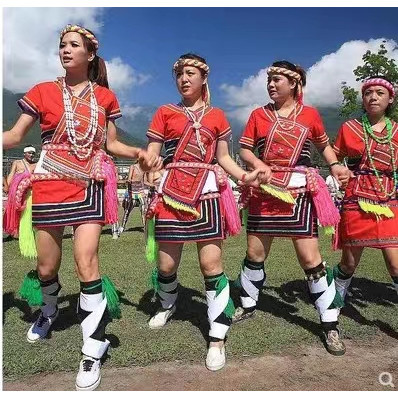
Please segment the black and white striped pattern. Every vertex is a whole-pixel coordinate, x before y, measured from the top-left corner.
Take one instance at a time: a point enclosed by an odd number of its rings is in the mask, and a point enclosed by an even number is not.
[[[251,308],[256,306],[258,299],[260,290],[263,286],[266,279],[266,275],[264,269],[264,262],[254,262],[249,260],[245,257],[239,277],[240,287],[241,285],[240,293],[240,297],[241,303],[243,308]]]
[[[276,236],[318,236],[318,231],[317,220],[314,214],[314,209],[310,194],[307,192],[299,194],[296,199],[296,204],[292,206],[292,212],[288,215],[280,215],[276,214],[268,215],[256,215],[250,214],[250,207],[249,209],[247,231],[249,233],[264,235]]]
[[[168,276],[163,276],[158,271],[158,284],[159,286],[158,295],[163,309],[168,309],[172,308],[176,301],[178,296],[178,282],[176,273],[172,275]]]
[[[71,225],[86,222],[99,221],[103,223],[105,219],[104,198],[104,186],[102,182],[90,181],[88,186],[85,190],[85,199],[72,202],[60,203],[49,203],[33,204],[32,209],[32,219],[33,225],[37,227],[44,226],[48,226]]]
[[[58,294],[61,289],[61,285],[59,284],[58,275],[49,281],[44,281],[40,280],[40,284],[41,288],[43,304],[41,307],[41,310],[44,316],[47,318],[51,317],[56,312],[57,308]]]
[[[107,306],[107,301],[102,292],[102,284],[101,279],[89,282],[81,282],[81,289],[77,311],[80,322],[83,335],[83,342],[82,353],[96,359],[100,359],[106,351],[110,343],[105,337],[105,333]]]
[[[210,199],[205,199],[200,202],[200,218],[192,221],[185,221],[174,219],[155,219],[155,238],[159,241],[174,242],[197,241],[220,239],[224,239],[224,231],[222,225],[222,220],[220,202],[220,198],[214,198]]]

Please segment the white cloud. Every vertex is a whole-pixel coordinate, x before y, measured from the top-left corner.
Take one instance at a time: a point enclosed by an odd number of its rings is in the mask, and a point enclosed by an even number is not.
[[[315,106],[336,106],[340,105],[342,100],[341,87],[341,82],[344,81],[349,85],[355,88],[359,88],[360,83],[355,81],[355,77],[353,71],[357,66],[362,64],[362,56],[368,49],[375,53],[384,39],[372,39],[367,42],[358,40],[347,42],[342,45],[336,52],[323,56],[320,60],[310,67],[307,72],[307,86],[304,92],[304,97],[305,103]],[[261,69],[256,75],[246,78],[240,86],[224,84],[220,87],[224,93],[227,104],[233,109],[227,114],[231,117],[236,119],[242,123],[246,122],[251,111],[269,100],[266,88],[267,75],[266,74],[266,69]],[[385,46],[388,52],[387,57],[395,59],[398,63],[398,52],[397,43],[393,40],[387,40]]]
[[[3,51],[4,67],[3,84],[6,89],[15,92],[24,92],[40,81],[52,80],[57,76],[61,76],[65,73],[60,64],[58,54],[58,44],[59,32],[62,27],[71,22],[81,24],[97,33],[101,32],[103,8],[70,8],[4,8],[4,42]],[[107,67],[110,86],[116,93],[126,99],[132,87],[146,82],[150,76],[136,72],[131,66],[123,62],[122,58],[116,57],[107,62]]]
[[[142,85],[150,79],[150,75],[142,74],[137,72],[129,65],[123,62],[121,58],[117,57],[106,62],[108,76],[110,87],[115,92],[122,97],[128,94],[132,86]]]
[[[100,20],[103,10],[98,8],[7,8],[3,9],[4,17],[4,37],[3,56],[4,78],[3,83],[4,87],[14,92],[24,92],[37,82],[51,80],[63,74],[58,57],[58,39],[60,29],[71,21],[80,23],[96,32],[100,32],[101,24]]]
[[[345,81],[350,86],[358,89],[361,83],[355,81],[355,76],[352,71],[359,65],[363,64],[362,57],[368,49],[369,50],[376,53],[383,39],[372,39],[367,42],[358,40],[344,43],[336,52],[324,56],[317,63],[310,67],[307,73],[307,85],[305,95],[306,102],[315,106],[333,106],[340,105],[342,101],[341,82]],[[393,40],[387,40],[385,46],[388,52],[385,56],[395,59],[398,63],[398,52],[397,43]]]

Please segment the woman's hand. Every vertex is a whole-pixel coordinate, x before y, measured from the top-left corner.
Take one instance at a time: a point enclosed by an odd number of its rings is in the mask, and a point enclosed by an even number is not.
[[[149,152],[142,149],[138,152],[138,161],[142,170],[146,172],[151,171],[156,171],[160,170],[163,166],[163,159],[158,155],[153,152]]]
[[[241,179],[241,180],[238,181],[238,185],[242,186],[243,185],[258,187],[262,184],[260,177],[259,179],[259,174],[263,171],[259,168],[250,172],[244,173]]]
[[[258,171],[259,169],[259,173],[258,177],[260,184],[267,184],[271,181],[272,175],[272,171],[270,167],[268,165],[264,164],[257,169]]]
[[[340,185],[343,189],[347,186],[349,179],[353,177],[353,173],[346,167],[339,164],[336,164],[332,166],[331,165],[330,170],[332,175],[336,178]]]

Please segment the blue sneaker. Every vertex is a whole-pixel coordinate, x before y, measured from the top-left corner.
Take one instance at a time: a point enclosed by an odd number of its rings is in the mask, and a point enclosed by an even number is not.
[[[59,312],[58,308],[53,315],[49,317],[45,317],[41,311],[38,318],[34,324],[30,328],[27,333],[27,341],[31,343],[35,343],[37,341],[46,337],[50,329],[56,319],[57,319]]]

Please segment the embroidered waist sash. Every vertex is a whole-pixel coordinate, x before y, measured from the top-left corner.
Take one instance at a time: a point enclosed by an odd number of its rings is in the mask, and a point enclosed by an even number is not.
[[[202,126],[200,130],[200,136],[202,147],[206,148],[204,154],[201,152],[194,129],[190,121],[177,146],[173,159],[173,165],[179,164],[179,166],[168,167],[169,171],[162,188],[163,194],[180,203],[186,207],[195,208],[207,178],[209,169],[205,167],[199,167],[200,164],[209,165],[213,159],[215,154],[216,144],[214,133]],[[186,165],[191,163],[191,167]]]
[[[267,136],[264,151],[263,162],[270,165],[282,167],[294,167],[299,157],[308,134],[308,128],[293,122],[292,120],[287,119],[281,122],[286,129],[287,130],[282,129],[276,121]],[[271,184],[284,189],[288,184],[290,179],[290,171],[277,170],[272,174]],[[292,128],[291,131],[287,129]]]
[[[372,157],[374,166],[378,171],[379,177],[376,176],[374,171],[371,166],[365,150],[363,154],[357,171],[355,172],[356,178],[353,188],[353,192],[356,196],[370,200],[374,202],[384,202],[392,198],[396,197],[397,191],[397,187],[394,186],[393,174],[391,168],[391,155],[388,150],[388,146],[376,142],[372,140],[370,144],[370,153]],[[398,164],[398,159],[395,159],[395,164]],[[392,145],[397,146],[393,141]]]

